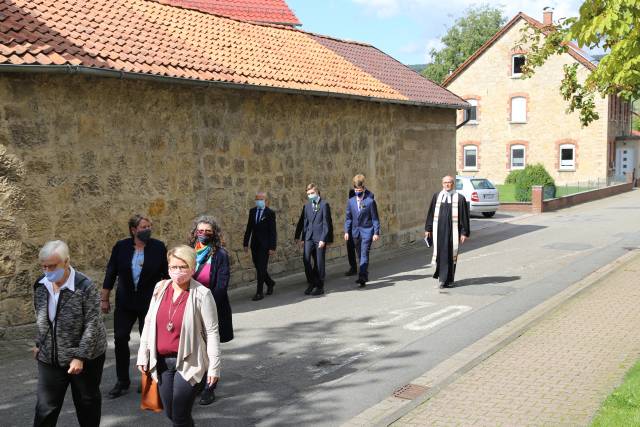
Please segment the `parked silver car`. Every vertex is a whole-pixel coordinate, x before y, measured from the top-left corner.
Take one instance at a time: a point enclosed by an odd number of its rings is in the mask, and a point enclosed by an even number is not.
[[[475,177],[463,176],[456,176],[456,191],[465,196],[470,208],[470,213],[482,213],[482,215],[489,218],[494,216],[500,205],[499,198],[499,192],[495,187],[488,179]]]

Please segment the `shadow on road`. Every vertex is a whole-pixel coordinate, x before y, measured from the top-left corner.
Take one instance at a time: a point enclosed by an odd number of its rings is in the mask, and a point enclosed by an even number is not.
[[[509,282],[514,281],[521,279],[521,276],[486,276],[488,277],[469,278],[458,281],[455,282],[455,288],[460,287],[478,285],[493,284],[497,284]]]

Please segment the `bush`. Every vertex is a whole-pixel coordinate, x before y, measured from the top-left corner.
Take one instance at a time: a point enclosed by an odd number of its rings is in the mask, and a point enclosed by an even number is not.
[[[556,187],[553,179],[546,170],[542,164],[527,165],[524,169],[519,171],[520,173],[516,175],[516,179],[515,184],[516,184],[515,195],[516,200],[526,202],[531,200],[531,187],[537,185]]]
[[[517,181],[521,176],[524,171],[523,169],[517,169],[511,171],[506,178],[504,184],[516,184]]]

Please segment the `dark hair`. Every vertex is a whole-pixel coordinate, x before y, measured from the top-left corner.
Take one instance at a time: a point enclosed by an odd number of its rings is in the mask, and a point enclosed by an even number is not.
[[[133,228],[137,228],[142,220],[145,220],[151,223],[151,221],[148,217],[141,214],[135,214],[128,219],[129,232],[132,238],[134,235],[131,230]]]
[[[209,245],[215,250],[216,250],[225,245],[220,226],[218,224],[214,216],[207,215],[201,215],[194,220],[191,228],[188,241],[190,246],[194,247],[197,240],[197,235],[196,233],[198,224],[203,223],[211,225],[213,230],[213,234],[212,239]]]

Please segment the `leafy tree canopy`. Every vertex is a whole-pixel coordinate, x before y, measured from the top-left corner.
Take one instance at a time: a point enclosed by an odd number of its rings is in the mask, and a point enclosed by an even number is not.
[[[501,28],[506,21],[501,8],[490,7],[488,4],[467,9],[462,17],[458,18],[441,39],[443,45],[442,49],[430,49],[431,61],[422,72],[424,76],[437,83],[441,84],[450,72],[454,70],[479,48]]]
[[[600,117],[595,110],[594,96],[618,95],[627,100],[640,99],[640,0],[585,0],[580,9],[578,17],[562,19],[541,29],[529,26],[523,33],[519,46],[528,48],[527,61],[523,70],[524,77],[529,77],[553,55],[566,53],[569,49],[568,44],[574,41],[581,48],[593,49],[600,48],[605,51],[595,71],[591,72],[584,82],[579,81],[577,73],[578,63],[565,67],[560,92],[565,100],[569,102],[568,112],[578,111],[583,125],[587,126]]]

